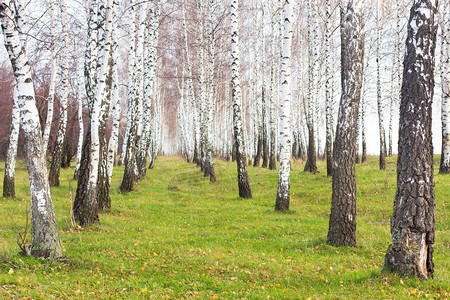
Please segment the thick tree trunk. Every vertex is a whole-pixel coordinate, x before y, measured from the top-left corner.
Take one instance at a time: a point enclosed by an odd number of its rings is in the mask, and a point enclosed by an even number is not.
[[[412,5],[408,26],[408,35],[406,43],[406,55],[404,61],[403,81],[401,93],[399,140],[398,144],[399,148],[397,167],[397,191],[395,196],[393,214],[391,218],[391,226],[392,242],[387,251],[384,264],[386,268],[402,275],[426,278],[432,278],[434,273],[433,254],[433,245],[435,241],[435,186],[433,175],[432,115],[432,102],[434,91],[435,50],[438,19],[438,0],[415,0]]]
[[[31,245],[30,254],[36,257],[45,257],[58,258],[62,255],[60,242],[47,174],[45,152],[43,145],[38,111],[36,106],[35,97],[30,64],[27,58],[25,47],[19,36],[20,26],[16,20],[21,18],[12,0],[0,2],[0,20],[4,37],[4,41],[13,69],[16,85],[16,95],[21,116],[21,124],[24,135],[24,141],[31,195]]]
[[[232,87],[233,115],[234,141],[235,151],[237,166],[238,183],[239,191],[239,196],[243,198],[252,198],[252,194],[247,172],[245,149],[245,145],[243,139],[243,132],[242,115],[241,111],[242,107],[242,99],[240,81],[239,39],[238,24],[238,0],[232,0],[231,7],[231,52],[232,62],[231,67],[232,75],[232,79],[231,83]]]
[[[355,172],[356,150],[356,131],[360,96],[363,76],[364,60],[364,37],[362,11],[362,3],[348,0],[347,13],[345,24],[345,41],[344,39],[346,57],[345,57],[342,74],[344,75],[338,118],[333,154],[334,161],[333,165],[332,196],[331,210],[327,242],[333,245],[356,246],[356,181]]]

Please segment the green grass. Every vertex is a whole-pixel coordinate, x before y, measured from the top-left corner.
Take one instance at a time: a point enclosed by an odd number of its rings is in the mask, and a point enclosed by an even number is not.
[[[450,298],[450,176],[435,175],[436,187],[436,214],[435,277],[432,281],[399,277],[381,270],[385,252],[390,242],[389,223],[396,186],[395,158],[388,158],[387,171],[379,171],[377,157],[371,157],[366,165],[357,165],[358,203],[357,248],[333,247],[326,244],[331,195],[331,178],[327,178],[324,163],[319,163],[320,174],[303,174],[303,163],[294,162],[291,180],[291,211],[287,213],[274,213],[278,172],[250,167],[249,173],[254,199],[242,200],[237,195],[236,164],[215,160],[217,183],[211,184],[196,167],[176,157],[159,157],[155,167],[131,194],[120,194],[118,189],[123,171],[120,167],[115,169],[112,185],[112,211],[100,214],[101,222],[90,228],[83,229],[71,227],[69,219],[70,204],[69,189],[75,190],[76,182],[72,181],[73,168],[61,171],[61,187],[51,189],[64,253],[69,259],[65,262],[42,260],[20,256],[10,216],[23,228],[25,220],[25,207],[29,205],[28,179],[24,162],[18,162],[16,178],[17,199],[0,199],[0,257],[6,258],[20,269],[0,261],[0,299],[32,298],[37,299],[164,299],[197,298],[260,299],[269,297],[275,299],[317,298],[322,299],[371,299]],[[4,171],[2,163],[0,170],[1,181]]]

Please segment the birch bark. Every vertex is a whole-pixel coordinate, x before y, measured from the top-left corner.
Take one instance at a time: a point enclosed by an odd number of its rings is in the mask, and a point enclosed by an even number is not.
[[[49,88],[49,94],[47,100],[47,115],[43,137],[43,146],[47,152],[49,137],[50,135],[54,109],[53,110],[54,102],[55,91],[56,79],[56,65],[57,61],[56,56],[57,55],[56,50],[55,16],[55,7],[56,5],[55,0],[50,0],[50,9],[51,21],[50,26],[51,44],[52,42],[51,49],[51,74]]]
[[[18,98],[17,84],[15,84],[14,89],[13,101],[12,116],[8,146],[7,155],[5,163],[5,172],[3,184],[3,197],[11,198],[15,198],[15,168],[17,151],[19,134],[20,122],[20,110],[18,101],[17,96]]]
[[[68,22],[67,5],[66,0],[61,0],[60,4],[62,19],[62,31],[63,39],[62,58],[63,62],[61,67],[62,71],[62,91],[60,99],[60,115],[57,135],[52,155],[52,160],[49,175],[49,182],[50,186],[59,186],[60,176],[60,172],[62,161],[62,155],[65,137],[66,136],[68,100],[70,84],[69,79],[69,43]]]
[[[293,14],[293,0],[284,0],[283,17],[283,35],[281,53],[280,103],[280,160],[278,186],[275,208],[278,211],[284,211],[289,209],[290,195],[290,163],[292,150],[291,145],[292,136],[290,119],[291,117],[291,101],[292,97],[291,84],[291,58],[292,46],[293,24],[294,19]]]
[[[346,11],[345,24],[345,34],[341,37],[342,41],[345,45],[345,58],[342,73],[344,77],[342,83],[342,92],[338,116],[338,120],[334,145],[333,154],[334,161],[333,166],[332,191],[332,200],[327,243],[338,246],[341,245],[352,246],[356,246],[356,179],[355,174],[356,152],[356,131],[364,65],[364,39],[362,5],[361,1],[349,0]]]
[[[234,142],[236,151],[236,157],[238,178],[239,196],[243,198],[252,198],[252,195],[249,181],[247,171],[245,146],[243,138],[242,109],[242,98],[240,82],[240,61],[239,38],[239,26],[238,19],[239,17],[238,0],[232,0],[231,7],[231,54],[232,62],[231,66],[232,78],[231,82],[232,90],[233,114]]]
[[[21,17],[16,10],[14,1],[10,0],[2,0],[0,3],[0,19],[6,48],[13,68],[16,84],[17,99],[21,117],[21,124],[24,135],[25,149],[31,194],[31,234],[32,238],[31,245],[30,254],[36,257],[48,257],[57,258],[62,255],[60,242],[48,180],[47,173],[45,154],[43,147],[39,116],[35,100],[34,88],[31,73],[31,67],[27,58],[25,46],[19,36],[20,29],[15,20]]]
[[[434,80],[436,37],[438,22],[438,0],[413,0],[408,26],[401,95],[399,131],[399,149],[397,167],[397,190],[395,195],[393,213],[391,220],[391,227],[392,243],[387,250],[383,267],[401,275],[425,278],[432,278],[434,273],[433,252],[433,245],[435,241],[435,186],[433,174],[432,115],[432,103],[434,91]]]
[[[442,66],[441,75],[442,97],[441,109],[442,127],[442,149],[440,166],[439,171],[440,174],[450,174],[450,53],[450,4],[444,0],[443,5],[443,13],[441,23],[442,36],[441,53],[441,68]]]

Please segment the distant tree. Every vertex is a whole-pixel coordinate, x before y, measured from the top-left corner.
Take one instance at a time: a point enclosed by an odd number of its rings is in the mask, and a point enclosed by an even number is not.
[[[62,18],[61,20],[63,29],[62,32],[63,38],[62,57],[63,57],[61,69],[62,69],[62,91],[60,99],[60,114],[56,140],[53,148],[52,159],[49,174],[49,180],[50,186],[59,186],[60,175],[60,171],[62,163],[64,141],[66,136],[68,113],[68,101],[70,84],[69,79],[69,29],[67,7],[65,0],[61,0],[61,12]]]
[[[62,256],[60,240],[57,227],[47,174],[45,151],[43,147],[39,116],[36,104],[31,68],[27,57],[25,45],[20,39],[21,27],[21,4],[19,1],[7,0],[0,1],[0,18],[5,44],[13,70],[16,83],[15,91],[21,116],[21,124],[24,135],[25,149],[30,186],[31,196],[31,245],[30,254],[36,257],[46,257],[57,258]]]
[[[380,7],[379,0],[377,0],[376,20],[377,42],[377,95],[377,103],[378,113],[379,127],[380,143],[379,166],[380,170],[384,170],[386,167],[386,142],[384,122],[384,108],[382,100],[381,74],[381,55],[382,37],[381,33],[380,12]]]
[[[441,68],[442,66],[441,74],[442,96],[441,112],[442,120],[442,146],[441,161],[439,171],[440,174],[446,174],[450,173],[450,52],[450,10],[450,4],[446,1],[441,2],[443,7],[441,21],[442,38],[441,51]]]
[[[307,7],[308,19],[308,59],[308,84],[307,97],[308,101],[307,116],[308,140],[307,159],[304,170],[306,172],[317,173],[316,154],[316,136],[317,134],[315,125],[316,125],[316,96],[315,92],[316,90],[315,84],[316,56],[317,48],[316,50],[317,41],[313,41],[317,30],[315,19],[315,13],[312,6],[312,1],[308,1]]]
[[[392,243],[387,250],[384,264],[386,268],[402,275],[426,278],[432,278],[434,273],[433,254],[433,245],[435,241],[435,195],[433,173],[432,118],[432,102],[434,91],[434,79],[436,36],[438,21],[438,0],[414,0],[411,8],[408,28],[401,95],[399,139],[398,143],[399,149],[397,167],[397,191],[395,195],[393,213],[391,220]]]
[[[345,31],[341,38],[345,46],[345,59],[343,60],[342,73],[344,77],[342,83],[342,92],[339,110],[333,153],[333,160],[332,199],[327,242],[333,245],[356,246],[356,178],[355,174],[356,152],[356,131],[364,65],[364,56],[363,5],[361,1],[349,0],[346,10]]]

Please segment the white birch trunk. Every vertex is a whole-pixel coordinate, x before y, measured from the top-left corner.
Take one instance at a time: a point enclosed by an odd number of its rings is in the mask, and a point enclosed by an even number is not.
[[[90,123],[91,127],[91,136],[89,172],[89,179],[87,187],[86,202],[95,207],[95,202],[97,202],[97,186],[100,152],[100,140],[99,133],[100,115],[102,114],[101,105],[106,95],[106,82],[108,70],[108,61],[110,56],[111,46],[111,40],[112,20],[111,16],[112,12],[112,0],[107,0],[105,8],[105,28],[103,33],[105,42],[100,54],[99,57],[101,57],[99,73],[99,77],[97,80],[94,103],[93,104]]]
[[[379,165],[380,170],[384,170],[386,167],[385,156],[386,158],[386,143],[384,121],[384,109],[382,101],[381,73],[380,69],[381,63],[381,34],[380,13],[379,0],[377,0],[377,12],[376,16],[377,36],[377,93],[377,103],[379,123],[380,144]]]
[[[442,40],[441,47],[441,75],[442,97],[441,107],[442,129],[442,144],[441,161],[439,171],[440,174],[446,174],[450,173],[450,53],[449,55],[450,49],[450,4],[448,2],[443,2],[443,13],[441,19]]]
[[[293,26],[294,19],[293,12],[293,0],[284,0],[283,17],[283,35],[281,53],[280,108],[280,161],[278,187],[275,210],[282,211],[289,209],[290,195],[290,163],[292,150],[291,149],[291,125],[290,121],[291,113],[291,101],[292,97],[291,84],[291,61]]]
[[[242,114],[241,112],[242,108],[242,96],[240,82],[240,55],[239,44],[238,5],[239,4],[238,0],[232,0],[231,7],[231,54],[232,62],[231,67],[232,79],[231,83],[232,89],[233,113],[234,140],[236,151],[236,157],[238,178],[239,196],[243,198],[252,198],[251,190],[248,178],[246,161],[245,148],[243,133]]]
[[[41,131],[38,111],[36,106],[34,88],[31,73],[31,67],[27,58],[25,47],[19,36],[20,28],[15,20],[21,17],[14,8],[14,1],[8,0],[2,0],[0,3],[0,20],[2,25],[5,45],[13,68],[16,84],[18,105],[20,109],[21,119],[21,125],[23,129],[28,172],[30,184],[31,196],[31,235],[32,237],[31,248],[28,254],[38,257],[48,257],[57,258],[62,255],[60,242],[47,175],[45,152],[43,148]]]
[[[120,107],[119,88],[118,64],[119,54],[118,44],[117,37],[117,30],[115,25],[112,30],[112,57],[113,61],[112,72],[111,100],[111,113],[113,120],[110,139],[108,145],[107,169],[109,184],[111,183],[111,179],[113,170],[114,162],[116,155],[120,121],[121,111]],[[119,5],[115,4],[112,10],[114,23],[118,22],[117,13],[117,9]]]
[[[56,0],[50,0],[50,7],[51,21],[50,25],[51,35],[51,74],[49,86],[49,94],[47,100],[47,115],[43,137],[43,147],[47,152],[49,138],[51,130],[51,127],[53,119],[53,111],[55,91],[56,79],[56,65],[57,61],[56,56],[56,49],[55,18],[55,10]]]
[[[13,104],[12,113],[11,117],[12,117],[10,129],[9,140],[6,160],[5,163],[5,172],[3,184],[3,197],[11,198],[15,198],[15,168],[17,151],[19,134],[20,122],[20,110],[18,101],[17,97],[18,97],[17,85],[15,85],[14,88]]]
[[[52,155],[52,161],[49,174],[49,180],[50,186],[59,186],[60,171],[62,159],[64,142],[66,133],[67,123],[69,88],[70,88],[69,75],[69,35],[67,5],[66,0],[61,0],[60,4],[62,19],[62,33],[63,37],[62,60],[62,64],[61,68],[62,72],[62,91],[60,99],[60,115],[57,136]]]
[[[85,88],[83,82],[84,76],[83,71],[81,67],[81,64],[78,64],[79,68],[78,73],[78,81],[79,79],[78,87],[78,112],[79,130],[79,134],[77,150],[77,160],[75,169],[74,174],[74,178],[78,178],[78,173],[80,168],[82,155],[82,151],[84,136],[83,110],[83,101],[85,92]]]

